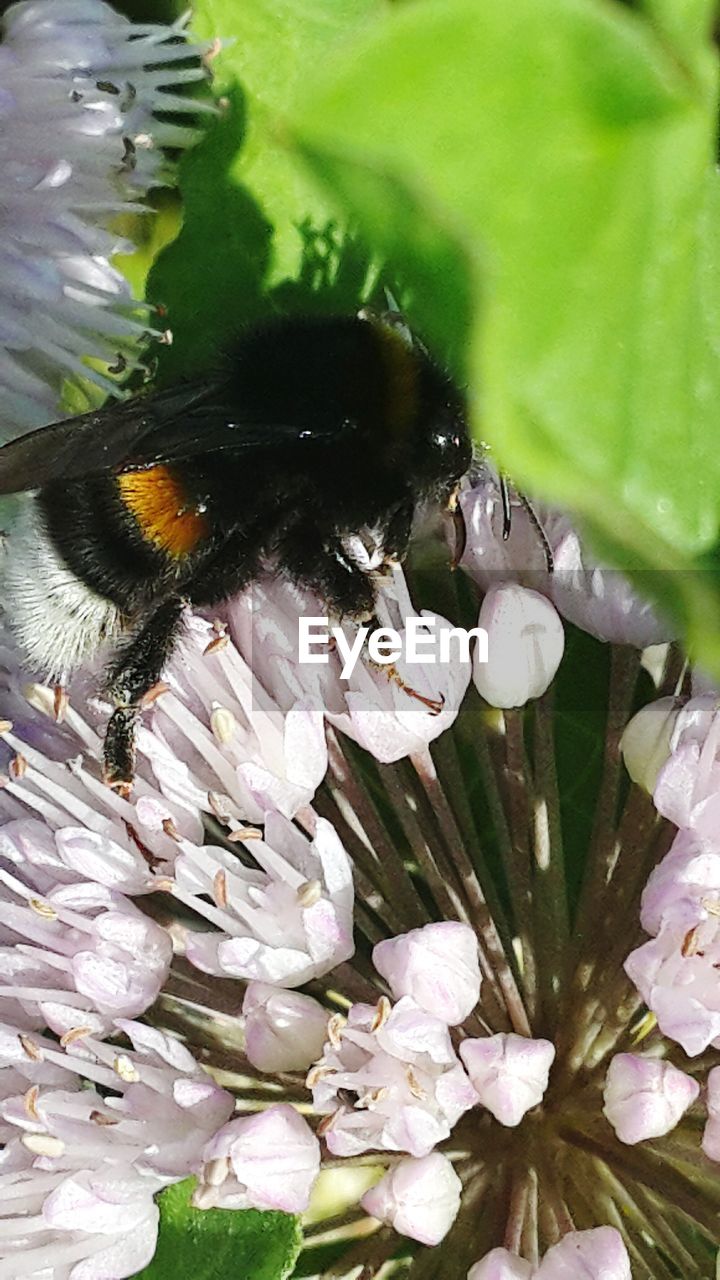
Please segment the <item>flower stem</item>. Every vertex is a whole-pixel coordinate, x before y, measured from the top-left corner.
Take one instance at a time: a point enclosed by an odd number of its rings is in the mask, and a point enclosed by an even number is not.
[[[558,785],[555,764],[552,692],[536,702],[534,710],[534,748],[535,782],[533,802],[534,854],[533,887],[534,941],[540,988],[540,1018],[537,1030],[546,1036],[554,1034],[564,972],[564,959],[569,931],[568,910]]]

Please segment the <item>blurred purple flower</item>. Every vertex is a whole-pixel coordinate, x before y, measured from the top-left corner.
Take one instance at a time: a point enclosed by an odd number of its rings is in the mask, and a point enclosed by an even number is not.
[[[148,325],[147,309],[137,302],[112,259],[133,247],[110,227],[123,210],[143,210],[137,199],[151,187],[173,179],[163,148],[184,148],[199,136],[187,117],[209,109],[206,103],[180,95],[178,89],[206,77],[200,58],[205,47],[186,42],[183,21],[170,26],[131,23],[100,0],[28,0],[5,11],[0,49],[0,198],[0,438],[8,438],[60,416],[63,378],[82,376],[106,393],[114,388],[113,379],[87,364],[88,357],[114,365],[121,351],[124,368]]]

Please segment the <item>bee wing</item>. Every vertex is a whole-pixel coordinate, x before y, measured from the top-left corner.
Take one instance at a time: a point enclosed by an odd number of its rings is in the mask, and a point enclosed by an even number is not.
[[[0,448],[0,495],[38,489],[51,482],[74,480],[110,472],[122,472],[220,450],[238,451],[268,449],[281,442],[318,439],[321,433],[299,425],[254,424],[237,421],[237,407],[231,408],[226,384],[208,383],[186,385],[129,399],[35,430]],[[323,431],[324,439],[336,433]]]

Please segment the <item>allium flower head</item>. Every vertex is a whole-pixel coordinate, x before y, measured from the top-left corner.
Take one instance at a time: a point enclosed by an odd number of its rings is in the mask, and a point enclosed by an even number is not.
[[[28,1090],[75,1091],[78,1074],[102,1089],[116,1059],[126,1076],[109,1111],[145,1125],[143,1155],[131,1164],[146,1179],[137,1216],[149,1241],[155,1228],[148,1188],[191,1171],[198,1173],[197,1206],[304,1208],[321,1165],[377,1164],[383,1175],[342,1220],[356,1259],[381,1275],[404,1233],[409,1280],[429,1272],[428,1247],[474,1280],[565,1280],[569,1275],[628,1280],[629,1258],[642,1257],[650,1277],[660,1250],[694,1257],[715,1204],[709,1160],[716,1151],[714,1077],[710,1075],[704,1143],[700,1148],[702,1085],[716,1062],[715,924],[720,878],[710,818],[716,780],[716,716],[705,700],[678,715],[656,786],[656,802],[684,824],[680,833],[621,772],[619,742],[634,700],[639,661],[631,649],[612,649],[606,769],[581,884],[568,893],[562,841],[569,815],[560,807],[553,704],[557,681],[525,707],[490,711],[469,687],[439,736],[425,726],[426,706],[402,743],[394,700],[388,724],[398,759],[355,731],[337,668],[306,677],[292,657],[291,589],[283,582],[262,586],[267,643],[256,645],[243,620],[252,592],[230,605],[218,622],[188,615],[186,639],[144,714],[134,795],[119,798],[99,782],[98,759],[107,711],[88,672],[69,691],[59,724],[54,691],[25,684],[11,649],[4,649],[5,772],[0,801],[9,874],[43,894],[91,883],[90,908],[154,891],[177,951],[154,1019],[168,1016],[190,1043],[205,1018],[208,1064],[235,1076],[240,1113],[232,1117],[223,1093],[190,1062],[169,1064],[182,1076],[156,1089],[151,1066],[102,1038],[130,1026],[110,1009],[82,1007],[100,1021],[58,1050],[44,1002],[51,975],[38,969],[5,1015],[25,1022],[6,1036],[7,1125],[18,1125]],[[644,1127],[623,1127],[638,1112],[619,1073],[628,1059],[641,1059]],[[374,713],[380,726],[388,687],[416,702],[388,673],[366,671],[379,694]],[[64,1140],[49,1101],[47,1129],[30,1141],[47,1153]],[[657,692],[668,698],[677,683],[678,655],[671,650]],[[23,1171],[31,1153],[8,1130]],[[30,1035],[42,1053],[29,1059],[22,1046]],[[683,1059],[678,1043],[699,1056]]]

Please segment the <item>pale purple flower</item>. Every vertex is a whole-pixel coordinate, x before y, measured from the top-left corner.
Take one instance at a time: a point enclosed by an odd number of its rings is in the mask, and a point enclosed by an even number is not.
[[[618,644],[629,644],[641,648],[674,638],[673,626],[637,595],[627,578],[615,570],[595,564],[567,516],[538,503],[534,508],[537,525],[519,499],[513,498],[510,535],[503,539],[503,516],[499,483],[487,467],[472,486],[460,493],[460,506],[468,535],[461,564],[484,590],[501,582],[517,582],[546,595],[566,619],[600,639]],[[549,572],[548,556],[552,557],[553,570]]]
[[[581,1231],[570,1231],[559,1242],[548,1249],[538,1267],[534,1267],[523,1259],[503,1248],[494,1249],[470,1269],[467,1280],[632,1280],[628,1254],[619,1232],[610,1226]]]
[[[477,653],[473,666],[473,677],[478,691],[491,705],[502,708],[520,707],[545,693],[555,675],[564,651],[564,629],[555,608],[545,597],[530,589],[511,583],[504,583],[490,588],[484,598],[480,611],[479,624],[487,633],[487,662],[480,661]]]
[[[141,1015],[154,1001],[168,976],[173,944],[165,930],[141,913],[128,899],[96,883],[83,881],[72,875],[57,858],[52,835],[39,822],[12,822],[0,829],[0,968],[4,980],[0,989],[3,1017],[21,1016],[23,1027],[49,1026],[61,1037],[82,1026],[102,1035],[110,1029],[114,1018]]]
[[[663,926],[657,937],[631,952],[625,962],[625,970],[655,1016],[662,1033],[679,1044],[690,1057],[700,1054],[711,1044],[720,1047],[720,987],[717,976],[720,959],[720,918],[702,911],[689,913],[684,925],[679,922]]]
[[[676,1126],[687,1109],[699,1097],[700,1087],[697,1081],[668,1062],[630,1053],[621,1053],[614,1056],[607,1071],[604,1088],[604,1113],[621,1141],[631,1145],[648,1139],[665,1135]]]
[[[656,936],[664,926],[676,922],[684,927],[683,937],[691,921],[703,919],[720,907],[720,842],[713,844],[696,836],[692,830],[679,831],[669,851],[652,871],[643,891],[640,917],[644,930]]]
[[[619,1231],[609,1226],[603,1226],[594,1229],[570,1232],[558,1243],[548,1250],[535,1274],[537,1280],[632,1280],[629,1257]]]
[[[693,831],[680,831],[669,852],[652,873],[643,893],[641,919],[644,928],[656,936],[631,952],[625,962],[625,970],[656,1017],[663,1033],[680,1044],[690,1056],[695,1056],[711,1044],[720,1045],[720,991],[717,980],[717,966],[720,962],[720,853],[712,846],[697,838]]]
[[[247,988],[243,1003],[243,1012],[245,1019],[245,1049],[249,1062],[261,1072],[283,1072],[306,1069],[321,1055],[327,1032],[329,1013],[319,1002],[305,995],[259,982],[250,982]]]
[[[224,1126],[206,1146],[200,1180],[193,1199],[199,1207],[248,1208],[280,1210],[291,1213],[302,1213],[308,1206],[311,1191],[320,1169],[320,1144],[305,1120],[290,1105],[280,1104],[269,1108],[260,1114],[234,1119]]]
[[[492,1250],[482,1259],[471,1267],[466,1280],[532,1280],[533,1269],[530,1263],[501,1246]]]
[[[458,1118],[478,1101],[476,1094],[452,1047],[447,1024],[418,1008],[408,996],[392,1007],[385,997],[376,1006],[356,1004],[351,1007],[345,1024],[335,1020],[322,1058],[307,1077],[317,1112],[328,1118],[321,1127],[330,1152],[337,1155],[353,1155],[374,1149],[406,1152],[417,1157],[427,1155],[438,1142],[448,1137]]]
[[[625,765],[631,778],[651,795],[654,791],[660,771],[670,757],[672,736],[680,710],[679,702],[673,697],[664,697],[651,702],[640,709],[627,725],[621,738],[621,748]]]
[[[702,1149],[707,1157],[716,1162],[720,1162],[720,1067],[713,1067],[708,1074],[706,1101],[708,1116],[702,1139]]]
[[[555,1046],[547,1040],[526,1038],[512,1033],[498,1033],[481,1039],[466,1039],[461,1043],[459,1052],[480,1101],[503,1125],[514,1127],[518,1125],[527,1112],[541,1102],[548,1084],[549,1072],[555,1057]]]
[[[175,803],[160,792],[148,768],[140,760],[131,798],[127,799],[102,783],[96,763],[102,751],[101,731],[104,719],[95,702],[82,697],[82,687],[70,690],[69,702],[64,694],[60,723],[55,712],[56,694],[45,685],[23,683],[17,654],[0,633],[0,760],[0,822],[18,818],[41,820],[46,842],[53,843],[52,863],[66,867],[71,879],[86,878],[128,894],[151,892],[172,869],[181,836],[196,842],[203,836],[199,813],[186,803]],[[32,841],[25,839],[22,856],[33,860]],[[37,844],[40,821],[30,826]]]
[[[187,116],[209,108],[180,94],[181,87],[206,75],[199,59],[204,47],[184,42],[184,25],[133,24],[99,0],[32,0],[12,6],[3,18],[4,39],[0,47],[0,321],[0,437],[9,437],[58,417],[63,378],[81,375],[107,392],[113,380],[85,363],[87,356],[115,364],[118,351],[130,349],[147,330],[147,309],[139,306],[123,276],[111,262],[116,254],[132,248],[110,225],[122,210],[142,209],[136,197],[173,176],[162,149],[184,147],[199,135]]]
[[[323,710],[327,720],[370,752],[379,762],[390,763],[423,750],[454,721],[470,679],[470,663],[455,640],[451,642],[448,661],[441,661],[441,634],[453,630],[449,621],[425,610],[419,615],[411,600],[402,570],[398,569],[378,583],[376,615],[381,626],[396,630],[403,651],[394,663],[374,667],[363,649],[348,679],[341,678],[343,662],[335,649],[325,664],[299,663],[299,624],[301,616],[324,617],[327,612],[316,598],[282,580],[255,584],[228,608],[232,626],[265,688],[287,712],[294,705],[306,705]],[[426,620],[427,628],[417,639],[418,661],[407,660],[407,627],[409,619]],[[346,623],[344,633],[349,645],[356,641],[358,628]]]
[[[433,1152],[424,1157],[403,1159],[361,1197],[361,1204],[369,1214],[383,1222],[392,1225],[397,1232],[430,1246],[435,1246],[444,1238],[452,1225],[460,1208],[462,1184],[446,1156],[439,1152]]]
[[[132,1046],[125,1051],[88,1034],[75,1039],[65,1047],[38,1031],[26,1032],[10,1025],[0,1025],[0,1137],[5,1144],[0,1163],[0,1222],[4,1239],[0,1278],[11,1280],[21,1275],[66,1275],[83,1280],[122,1280],[147,1264],[154,1253],[159,1216],[152,1197],[166,1185],[200,1170],[206,1141],[226,1122],[234,1107],[233,1098],[198,1067],[189,1051],[160,1031],[120,1018],[113,1028],[126,1034]]]
[[[159,1211],[153,1197],[163,1182],[134,1173],[131,1167],[120,1164],[56,1176],[39,1172],[43,1167],[38,1162],[38,1169],[17,1167],[4,1172],[0,1166],[0,1191],[3,1197],[0,1220],[3,1230],[3,1255],[0,1259],[0,1280],[18,1280],[22,1277],[52,1280],[60,1276],[78,1280],[127,1280],[151,1262],[157,1243]]]
[[[479,967],[477,936],[469,926],[456,921],[444,921],[427,925],[377,944],[373,951],[373,962],[377,970],[387,981],[394,997],[410,996],[420,1008],[452,1026],[463,1022],[473,1010],[479,998],[481,978]]]
[[[157,700],[138,739],[139,751],[147,757],[164,796],[191,810],[212,813],[233,830],[261,819],[265,810],[273,808],[291,818],[311,801],[328,765],[322,714],[308,697],[297,697],[285,711],[261,686],[225,623],[211,624],[197,615],[187,614],[183,641],[164,675],[170,691]]]
[[[653,796],[657,810],[680,828],[689,828],[702,838],[712,843],[720,827],[720,717],[717,696],[703,695],[689,701],[678,714],[670,740],[670,757],[659,772]]]
[[[200,847],[181,841],[172,893],[216,926],[213,932],[188,932],[186,947],[189,960],[204,972],[293,987],[325,973],[354,954],[352,865],[330,822],[318,817],[312,840],[280,814],[270,812],[264,817],[264,838],[252,830],[242,842],[258,868],[246,867],[237,857],[217,845]]]
[[[628,579],[617,570],[596,564],[574,529],[569,529],[553,546],[554,567],[550,582],[550,592],[553,602],[564,618],[599,639],[616,644],[628,644],[640,649],[673,639],[677,632],[671,621],[657,613],[653,605],[640,597]]]

